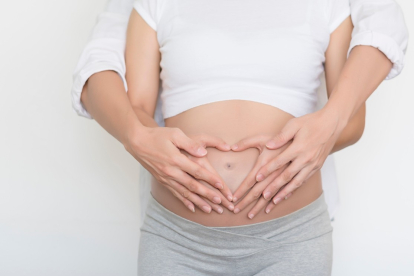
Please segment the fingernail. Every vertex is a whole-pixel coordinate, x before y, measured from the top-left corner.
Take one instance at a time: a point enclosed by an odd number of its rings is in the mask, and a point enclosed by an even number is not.
[[[271,193],[270,192],[266,192],[264,195],[264,198],[267,199],[269,198]]]
[[[195,212],[195,210],[194,206],[188,205],[188,208],[193,212]]]
[[[270,211],[270,209],[266,209],[265,212],[268,214]]]
[[[254,216],[254,214],[249,214],[248,216],[251,220]]]
[[[238,149],[238,145],[233,145],[232,148],[234,150]]]
[[[262,181],[264,179],[264,175],[262,174],[258,174],[256,178],[257,181]]]
[[[218,207],[218,211],[221,215],[223,213],[223,209],[220,207]]]
[[[234,198],[230,195],[227,196],[229,197],[227,197],[229,201],[232,201],[233,199]]]
[[[214,196],[216,197],[213,197],[214,202],[220,204],[221,202],[221,201],[220,197]]]
[[[222,183],[218,182],[217,184],[216,182],[216,187],[220,189],[223,189],[224,187]]]
[[[211,211],[210,207],[206,206],[201,207],[204,208],[202,209],[208,213],[212,212]]]
[[[233,202],[236,202],[237,201],[237,197],[233,197]]]
[[[226,150],[230,150],[231,148],[231,146],[227,144],[224,146]]]
[[[234,205],[230,204],[232,205],[229,205],[229,208],[232,212],[234,209]]]
[[[281,198],[277,198],[275,199],[274,199],[273,203],[274,201],[274,205],[275,204],[279,203],[281,200]]]
[[[270,143],[269,141],[266,145],[266,147],[271,148],[272,148],[276,147],[276,143],[272,141]]]
[[[203,155],[207,154],[207,150],[204,148],[202,147],[197,150],[198,154]]]
[[[239,207],[238,209],[237,207],[234,211],[235,214],[239,213],[240,211]]]

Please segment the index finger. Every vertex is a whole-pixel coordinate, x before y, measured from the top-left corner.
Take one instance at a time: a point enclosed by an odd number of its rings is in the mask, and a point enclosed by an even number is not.
[[[216,175],[204,168],[198,164],[192,161],[188,158],[183,156],[184,157],[181,157],[177,160],[176,165],[183,171],[194,177],[194,178],[199,180],[203,180],[210,185],[219,189],[223,189],[224,185],[222,180],[220,176]]]
[[[233,199],[233,196],[231,191],[225,183],[223,179],[221,177],[213,167],[208,160],[209,159],[203,159],[199,160],[207,170],[218,176],[221,180],[223,184],[224,188],[220,189],[223,195],[225,195],[229,201],[230,203]]]
[[[248,148],[257,148],[259,151],[261,153],[265,143],[269,140],[269,137],[264,135],[253,135],[255,136],[248,137],[243,139],[232,145],[232,147],[231,147],[233,151],[242,151]]]
[[[296,151],[296,144],[293,143],[280,154],[265,165],[259,169],[255,178],[258,181],[262,181],[267,178],[270,174],[287,164],[297,156]]]
[[[233,198],[233,202],[235,202],[246,194],[248,190],[249,190],[256,184],[256,180],[255,178],[257,170],[258,172],[258,167],[256,162],[256,166],[252,169],[234,193]]]
[[[227,151],[231,150],[231,147],[222,139],[218,137],[212,135],[204,134],[200,134],[194,136],[193,140],[195,140],[202,143],[204,146],[205,147],[213,147],[223,151]]]

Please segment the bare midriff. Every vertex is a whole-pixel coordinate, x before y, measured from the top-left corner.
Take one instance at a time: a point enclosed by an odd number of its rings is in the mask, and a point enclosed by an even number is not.
[[[165,119],[166,127],[179,127],[186,135],[207,134],[222,138],[225,142],[231,145],[246,137],[263,134],[276,135],[293,116],[273,106],[252,101],[238,100],[227,100],[197,106],[179,114]],[[214,211],[208,214],[196,207],[196,212],[192,212],[166,188],[152,177],[151,192],[154,198],[168,210],[184,218],[206,226],[219,227],[244,225],[266,221],[287,215],[313,202],[322,194],[321,171],[317,171],[286,200],[279,202],[268,215],[263,208],[253,219],[249,219],[247,215],[257,202],[256,199],[239,213],[235,214],[223,206],[224,213],[220,214]],[[217,149],[208,147],[207,159],[233,193],[240,185],[254,166],[259,154],[258,148],[250,148],[240,152],[229,151],[224,152]],[[205,181],[198,181],[204,185],[208,185]]]

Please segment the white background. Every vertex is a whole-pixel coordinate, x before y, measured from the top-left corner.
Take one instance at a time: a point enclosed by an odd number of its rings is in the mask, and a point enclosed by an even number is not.
[[[74,67],[99,14],[107,1],[101,0],[75,0],[67,1],[43,0],[35,1],[0,1],[0,4],[0,265],[0,276],[53,276],[68,275],[73,276],[110,275],[135,276],[138,249],[139,217],[138,179],[139,165],[118,142],[94,121],[78,117],[71,108],[70,92]],[[398,275],[403,276],[414,275],[414,182],[413,178],[414,164],[414,44],[411,40],[407,53],[406,66],[402,74],[395,79],[384,82],[368,101],[365,133],[357,144],[335,155],[341,195],[341,207],[334,222],[334,276]],[[414,5],[412,0],[400,0],[409,30],[414,31]]]

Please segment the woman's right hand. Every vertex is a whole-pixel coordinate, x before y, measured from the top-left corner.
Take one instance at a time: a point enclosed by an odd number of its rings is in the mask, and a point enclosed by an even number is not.
[[[230,190],[226,185],[219,175],[213,173],[197,163],[192,161],[179,150],[183,150],[196,157],[202,157],[207,154],[206,147],[214,147],[223,151],[230,151],[231,147],[221,139],[210,135],[198,135],[191,139],[179,128],[159,127],[152,128],[141,125],[130,130],[127,136],[127,140],[123,147],[146,169],[155,177],[157,181],[165,186],[192,211],[195,211],[193,203],[197,205],[202,210],[207,213],[211,212],[211,205],[201,198],[208,199],[211,203],[222,204],[230,209],[234,207],[232,203],[232,194]],[[209,188],[196,180],[202,180],[219,190]],[[203,208],[207,204],[210,208]],[[217,211],[218,207],[213,209]]]

